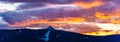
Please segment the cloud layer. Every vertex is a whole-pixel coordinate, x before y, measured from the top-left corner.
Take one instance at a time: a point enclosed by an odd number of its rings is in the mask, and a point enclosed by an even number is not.
[[[53,1],[49,0],[33,0],[35,1],[31,0],[10,0],[12,1],[6,0],[1,0],[1,2],[18,3],[25,3],[23,4],[16,8],[18,9],[14,11],[1,12],[0,15],[1,17],[2,15],[3,20],[10,24],[10,25],[23,26],[38,26],[38,25],[42,27],[42,26],[45,27],[49,25],[51,25],[57,28],[58,29],[62,29],[58,27],[60,27],[65,28],[62,30],[66,30],[64,29],[69,28],[71,31],[79,33],[82,33],[95,32],[96,35],[98,32],[102,32],[103,34],[103,32],[107,33],[112,31],[105,31],[101,29],[103,29],[101,25],[106,25],[106,23],[109,23],[113,25],[120,24],[120,13],[119,15],[120,9],[119,11],[120,7],[119,3],[120,1],[118,0],[51,0]],[[115,33],[111,33],[111,34],[115,34],[116,32]],[[83,23],[86,22],[88,23]],[[62,23],[62,27],[61,25]],[[81,24],[82,23],[84,24]]]

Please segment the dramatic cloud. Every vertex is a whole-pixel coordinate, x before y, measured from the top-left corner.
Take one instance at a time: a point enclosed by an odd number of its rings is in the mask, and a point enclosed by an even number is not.
[[[1,12],[0,15],[3,19],[5,21],[11,25],[9,26],[34,26],[41,25],[39,26],[46,24],[45,26],[47,25],[51,25],[58,28],[60,27],[64,28],[64,29],[69,27],[69,28],[73,28],[69,30],[73,30],[74,27],[75,29],[75,30],[73,32],[83,33],[84,34],[88,33],[88,34],[92,32],[94,36],[95,35],[100,33],[97,32],[104,33],[102,32],[107,33],[112,31],[111,35],[112,34],[115,34],[116,31],[117,33],[119,29],[115,29],[115,30],[110,28],[111,27],[102,26],[105,25],[109,24],[109,26],[112,26],[116,28],[119,28],[120,24],[120,9],[119,11],[120,7],[119,3],[120,1],[118,0],[51,0],[53,1],[49,0],[21,0],[1,0],[1,2],[16,3],[25,3],[21,5],[14,11],[11,11]],[[106,28],[108,28],[112,29],[110,30]],[[62,23],[62,26],[57,26],[60,25],[61,25]],[[109,31],[104,31],[104,30],[108,30]],[[71,25],[73,27],[70,27]],[[75,28],[80,28],[78,29]],[[78,30],[81,29],[80,31]],[[114,33],[112,32],[115,31]],[[87,21],[87,25],[86,23]],[[82,23],[84,24],[81,24]],[[91,24],[88,24],[89,23]]]

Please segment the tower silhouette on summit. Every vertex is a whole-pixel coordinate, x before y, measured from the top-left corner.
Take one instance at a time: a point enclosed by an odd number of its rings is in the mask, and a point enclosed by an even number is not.
[[[47,31],[56,30],[51,26],[50,26],[46,28]]]

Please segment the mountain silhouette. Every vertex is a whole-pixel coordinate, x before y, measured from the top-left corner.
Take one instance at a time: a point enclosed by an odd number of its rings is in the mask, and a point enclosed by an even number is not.
[[[80,34],[71,32],[63,31],[59,30],[55,30],[53,27],[49,26],[48,28],[44,29],[35,30],[27,29],[22,29],[8,30],[0,30],[0,42],[120,42],[120,35],[116,35],[104,36],[93,36]]]

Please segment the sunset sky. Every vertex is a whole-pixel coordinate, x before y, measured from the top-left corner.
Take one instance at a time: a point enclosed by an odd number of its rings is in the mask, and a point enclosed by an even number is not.
[[[106,35],[103,32],[110,32],[110,34],[116,34],[120,33],[120,6],[119,4],[120,0],[33,0],[35,1],[31,0],[1,0],[0,3],[0,24],[2,24],[12,26],[28,26],[26,27],[37,24],[41,25],[45,24],[46,25],[50,25],[57,28],[69,28],[73,28],[71,29],[70,29],[71,31],[79,33],[86,33],[90,34],[87,32],[92,32],[94,36],[95,35],[94,32],[102,32],[103,34],[100,35]],[[72,30],[72,29],[76,29],[74,30]],[[66,29],[62,29],[64,30]],[[61,24],[63,25],[60,25]]]

